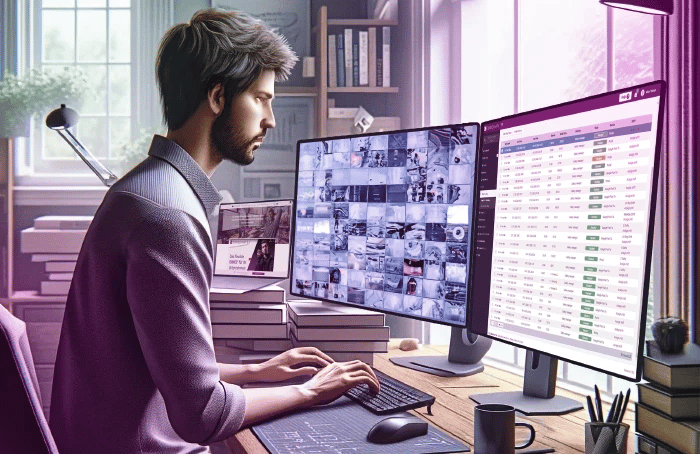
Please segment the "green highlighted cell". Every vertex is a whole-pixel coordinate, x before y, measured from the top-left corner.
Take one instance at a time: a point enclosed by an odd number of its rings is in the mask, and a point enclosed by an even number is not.
[[[582,335],[579,335],[579,339],[582,340],[591,342],[590,341],[592,340],[591,337]]]
[[[582,295],[589,296],[595,296],[595,292],[586,290],[582,290]]]
[[[594,154],[597,153],[605,152],[606,150],[606,148],[597,148],[593,149],[593,151]]]
[[[605,176],[605,172],[603,171],[599,171],[597,172],[593,172],[591,173],[591,177]]]
[[[592,322],[585,320],[581,320],[580,323],[582,325],[588,326],[592,326],[593,324]]]
[[[598,169],[605,168],[605,164],[603,163],[599,164],[596,164],[592,165],[592,169]]]
[[[600,230],[600,225],[588,225],[587,228],[587,230]]]
[[[602,199],[602,195],[600,194],[594,194],[589,196],[589,200],[598,200]]]
[[[601,219],[601,215],[599,214],[590,214],[589,216],[588,214],[588,219]]]
[[[594,284],[587,283],[583,283],[583,287],[585,288],[589,288],[594,289],[596,288],[596,285]]]
[[[596,262],[598,261],[598,257],[592,256],[585,256],[585,261],[591,261]]]
[[[603,187],[591,187],[590,190],[590,192],[601,192],[603,191]]]
[[[598,251],[599,249],[599,247],[597,246],[586,246],[585,249],[587,251]]]
[[[603,184],[604,182],[604,180],[602,179],[595,179],[590,181],[591,184]]]
[[[589,204],[589,209],[598,209],[602,208],[602,204]]]
[[[600,237],[598,236],[592,235],[588,235],[590,236],[586,236],[586,240],[589,241],[596,241],[600,239]]]
[[[584,275],[583,278],[585,280],[591,281],[595,281],[598,279],[594,276],[588,276]]]
[[[584,303],[590,304],[594,304],[594,300],[589,298],[581,298],[581,301]]]
[[[583,318],[592,319],[594,318],[593,314],[583,313],[584,312],[580,313],[580,317]]]
[[[588,328],[581,328],[583,327],[579,328],[579,331],[588,334],[592,334],[592,330]]]
[[[587,306],[583,305],[582,304],[581,309],[587,311],[592,311],[590,312],[594,311],[594,308],[590,306]]]
[[[584,271],[589,272],[597,272],[597,267],[584,267]]]

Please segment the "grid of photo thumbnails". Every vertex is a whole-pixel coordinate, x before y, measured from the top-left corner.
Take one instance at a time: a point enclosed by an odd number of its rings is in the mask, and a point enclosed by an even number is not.
[[[292,293],[450,323],[465,323],[471,211],[478,129],[476,125],[459,125],[446,127],[339,139],[300,142],[299,151]]]

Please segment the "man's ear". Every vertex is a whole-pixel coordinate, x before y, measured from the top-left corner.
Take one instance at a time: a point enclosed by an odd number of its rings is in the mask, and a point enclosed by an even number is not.
[[[217,116],[223,112],[225,105],[224,87],[221,83],[217,83],[208,91],[207,96],[207,102],[212,112]]]

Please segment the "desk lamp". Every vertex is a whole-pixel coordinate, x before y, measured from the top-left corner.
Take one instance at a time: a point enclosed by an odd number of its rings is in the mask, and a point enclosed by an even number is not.
[[[609,6],[647,14],[662,15],[671,15],[673,12],[673,0],[600,0],[600,3]]]
[[[79,117],[78,113],[74,109],[68,108],[62,103],[60,108],[53,111],[47,116],[46,121],[47,127],[57,132],[73,149],[85,163],[96,175],[101,180],[104,185],[108,187],[117,181],[118,177],[109,170],[96,159],[80,142],[70,131],[68,128],[77,124]]]

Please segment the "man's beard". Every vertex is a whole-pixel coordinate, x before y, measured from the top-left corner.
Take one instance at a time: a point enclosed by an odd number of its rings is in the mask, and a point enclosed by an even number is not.
[[[216,118],[212,126],[211,137],[212,143],[217,151],[221,154],[222,158],[244,166],[251,164],[254,160],[253,150],[257,149],[257,145],[252,145],[257,141],[261,141],[263,134],[248,140],[243,136],[243,132],[234,127],[230,113],[230,109],[228,106],[217,119]]]

